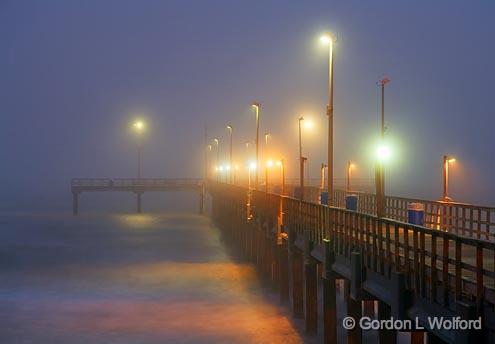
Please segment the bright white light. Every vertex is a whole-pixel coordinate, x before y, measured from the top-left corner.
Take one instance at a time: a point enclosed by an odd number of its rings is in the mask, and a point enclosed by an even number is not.
[[[267,167],[271,168],[273,165],[273,161],[272,160],[268,160],[266,164],[267,166]]]
[[[307,119],[306,119],[303,121],[305,129],[311,129],[313,126],[313,122],[311,120]]]
[[[257,166],[256,162],[250,162],[249,167],[249,169],[254,170],[255,170]]]
[[[377,154],[377,158],[381,161],[385,161],[389,159],[391,155],[391,151],[389,147],[384,145],[382,145],[378,147],[376,153]]]
[[[333,43],[333,40],[330,34],[325,34],[320,37],[320,41],[325,44],[329,44]]]
[[[230,165],[226,165],[225,168],[227,171],[230,171],[231,167]]]

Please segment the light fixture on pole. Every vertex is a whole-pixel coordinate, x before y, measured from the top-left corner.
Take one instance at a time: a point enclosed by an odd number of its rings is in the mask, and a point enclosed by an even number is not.
[[[449,165],[452,163],[456,161],[456,160],[453,156],[449,155],[444,155],[443,158],[443,201],[448,202],[449,202],[453,200],[448,196],[449,180]]]
[[[229,130],[230,141],[229,154],[229,163],[232,168],[233,164],[233,143],[232,139],[233,133],[233,128],[230,124],[226,126],[226,129]],[[232,178],[232,170],[229,174],[230,181],[231,185],[233,181]]]
[[[137,132],[138,136],[138,168],[137,173],[138,179],[140,179],[142,174],[142,134],[145,128],[145,123],[141,120],[137,120],[133,122],[133,127],[136,132]]]
[[[258,167],[259,165],[259,135],[260,117],[260,113],[261,107],[260,103],[256,102],[255,101],[252,105],[255,111],[256,119],[256,144],[255,142],[256,148],[256,163]],[[255,179],[256,189],[257,191],[259,187],[259,176],[258,169],[256,169],[256,175]]]
[[[334,67],[333,46],[335,42],[335,37],[330,33],[322,35],[320,39],[322,43],[327,44],[329,48],[328,63],[328,103],[327,107],[328,125],[328,158],[327,165],[328,203],[329,207],[333,205],[333,149],[333,126],[334,104],[334,93],[333,89],[334,83],[334,73],[333,71]]]

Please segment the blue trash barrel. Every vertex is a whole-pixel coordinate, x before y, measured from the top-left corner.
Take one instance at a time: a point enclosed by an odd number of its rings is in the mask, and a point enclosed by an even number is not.
[[[358,196],[354,194],[350,194],[345,196],[345,203],[346,209],[350,210],[357,211],[358,205]]]
[[[328,192],[326,191],[324,191],[320,193],[320,204],[327,205],[328,205]]]
[[[301,197],[301,187],[297,186],[294,187],[293,197],[296,199],[300,199]]]
[[[422,203],[418,203],[410,202],[412,203],[408,203],[408,223],[414,224],[417,225],[424,225],[424,206]]]

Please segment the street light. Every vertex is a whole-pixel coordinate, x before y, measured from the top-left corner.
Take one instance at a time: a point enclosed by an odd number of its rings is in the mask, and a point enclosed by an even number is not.
[[[283,159],[276,161],[276,165],[281,168],[280,169],[281,195],[284,196],[285,194],[285,160]]]
[[[255,111],[256,119],[256,164],[259,165],[259,134],[260,114],[260,110],[261,106],[259,103],[255,102],[252,105]],[[256,169],[256,175],[255,179],[256,189],[257,191],[259,187],[259,178],[258,169]]]
[[[385,77],[377,83],[381,88],[381,121],[380,132],[381,144],[379,147],[377,152],[378,156],[378,161],[376,162],[375,173],[376,200],[377,208],[377,216],[381,217],[385,216],[385,188],[384,167],[383,163],[390,155],[390,151],[386,145],[385,147],[385,126],[384,103],[385,99],[384,97],[385,87],[390,81],[389,77]]]
[[[232,140],[233,128],[231,125],[227,125],[226,128],[228,131],[229,129],[230,141],[229,156],[230,162],[230,166],[233,166],[233,159]],[[230,181],[231,185],[232,183],[232,173],[229,173]]]
[[[350,186],[351,182],[352,170],[353,169],[355,168],[355,164],[350,161],[348,161],[347,166],[347,177],[346,190],[349,192],[351,190]]]
[[[323,190],[325,186],[325,168],[329,167],[326,164],[322,163],[320,169],[320,189]]]
[[[213,141],[216,146],[216,165],[219,166],[219,140],[218,138],[214,138]],[[219,181],[219,177],[217,173],[217,181]]]
[[[300,116],[298,120],[299,138],[299,151],[300,171],[300,199],[304,201],[304,164],[307,159],[308,158],[303,157],[302,152],[302,122],[304,121],[304,117]]]
[[[141,177],[142,165],[142,142],[141,135],[145,128],[145,123],[141,120],[135,120],[132,126],[137,133],[138,135],[138,174],[138,179],[142,178]]]
[[[333,35],[329,33],[322,35],[320,39],[322,43],[327,44],[329,48],[328,63],[329,67],[328,68],[329,75],[328,76],[328,103],[327,107],[328,125],[328,161],[327,163],[328,167],[327,171],[328,189],[328,205],[332,207],[333,199],[333,114],[334,110],[333,89],[334,80],[333,73],[334,62],[333,55],[333,44],[335,43],[335,39]]]
[[[444,155],[443,158],[443,201],[444,201],[448,202],[453,200],[448,196],[449,178],[449,167],[450,163],[452,163],[456,161],[456,159],[452,156],[448,155]]]

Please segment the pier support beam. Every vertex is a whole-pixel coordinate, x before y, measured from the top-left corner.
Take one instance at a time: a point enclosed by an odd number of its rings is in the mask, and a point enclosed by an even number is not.
[[[312,258],[311,253],[314,244],[310,237],[310,231],[306,230],[304,233],[304,287],[305,301],[304,305],[305,311],[305,330],[307,334],[317,334],[317,315],[318,311],[317,296],[317,266],[316,261]]]
[[[327,239],[323,239],[324,247],[324,252],[325,252],[323,268],[323,304],[324,338],[324,343],[329,344],[333,344],[337,343],[337,320],[336,297],[336,275],[331,268],[335,258],[333,248],[333,242]]]
[[[379,343],[382,344],[395,344],[396,342],[397,332],[394,330],[382,330],[378,332],[379,336]],[[391,309],[389,305],[388,305],[384,302],[380,300],[378,302],[378,319],[381,320],[387,320],[391,319],[392,315],[391,314]]]
[[[296,232],[291,229],[289,236],[289,245],[288,249],[289,261],[289,265],[290,279],[289,277],[290,285],[290,292],[292,304],[292,308],[294,317],[298,318],[302,318],[304,309],[303,306],[304,301],[303,298],[303,278],[302,274],[303,266],[302,262],[301,255],[298,251],[295,245],[296,236]]]
[[[278,269],[279,277],[279,283],[280,301],[285,302],[289,300],[289,283],[288,260],[288,252],[286,243],[282,242],[278,247],[279,261],[279,271]]]
[[[143,193],[140,192],[136,193],[137,197],[137,213],[140,214],[142,210],[142,203],[141,198],[142,194]]]
[[[73,192],[73,215],[78,215],[78,198],[79,194],[77,192]]]

